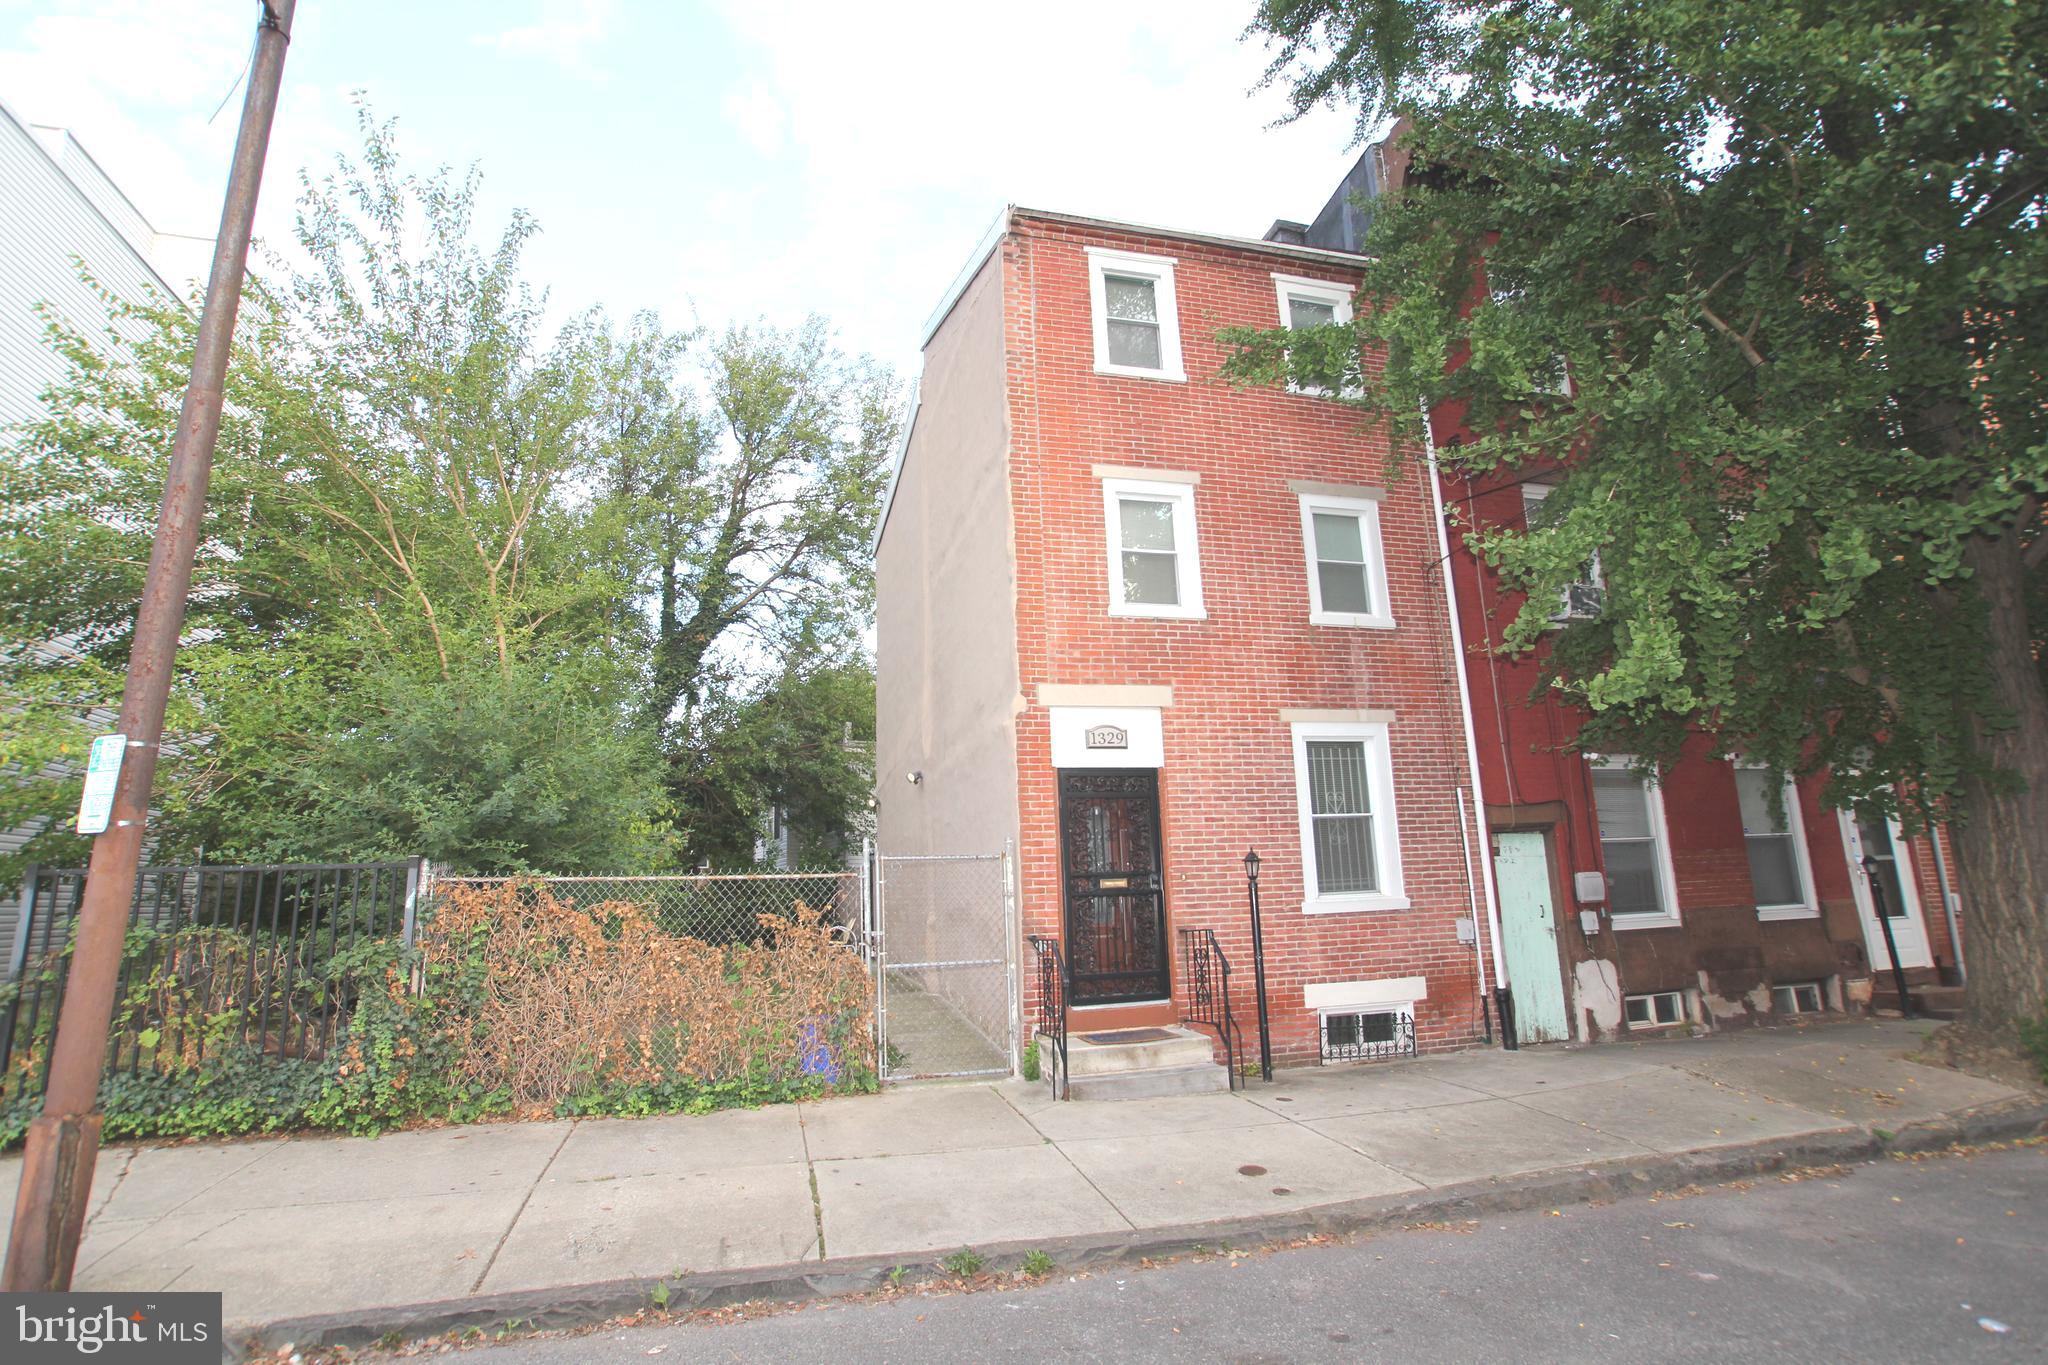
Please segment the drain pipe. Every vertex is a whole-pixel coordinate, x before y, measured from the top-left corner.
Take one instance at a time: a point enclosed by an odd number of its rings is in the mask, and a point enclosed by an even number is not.
[[[1441,571],[1447,610],[1470,785],[1480,847],[1479,866],[1486,934],[1490,942],[1498,1002],[1502,1013],[1501,1034],[1503,1047],[1516,1046],[1509,1019],[1508,980],[1501,943],[1499,912],[1492,863],[1487,844],[1481,784],[1465,649],[1452,568],[1446,516],[1437,453],[1426,404],[1422,411],[1424,443],[1429,471]],[[1485,998],[1484,954],[1479,952],[1481,1000]],[[1461,830],[1466,825],[1461,801]]]
[[[1479,912],[1473,866],[1465,789],[1461,785],[1456,791],[1461,844],[1468,890],[1468,903],[1473,909],[1473,941],[1478,992],[1485,1042],[1490,1045],[1494,1040],[1492,1016],[1486,1005],[1486,984],[1487,978],[1484,946],[1480,941],[1478,928]]]
[[[1952,889],[1942,838],[1946,826],[1928,826],[1928,839],[1933,851],[1933,859],[1944,910],[1944,917],[1958,986],[1967,985],[1967,979],[1957,919],[1958,913],[1958,898]]]

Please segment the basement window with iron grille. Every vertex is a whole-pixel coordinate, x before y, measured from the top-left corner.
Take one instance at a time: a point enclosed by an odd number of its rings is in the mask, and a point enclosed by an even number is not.
[[[1773,1008],[1775,1013],[1787,1015],[1818,1013],[1825,1009],[1819,982],[1779,984],[1772,987]]]
[[[1321,1018],[1321,1054],[1324,1063],[1415,1056],[1416,1048],[1412,1010],[1389,1007],[1384,1009],[1322,1013]]]
[[[1681,994],[1675,991],[1629,996],[1625,998],[1624,1017],[1631,1028],[1654,1028],[1674,1026],[1685,1022],[1685,1011]]]

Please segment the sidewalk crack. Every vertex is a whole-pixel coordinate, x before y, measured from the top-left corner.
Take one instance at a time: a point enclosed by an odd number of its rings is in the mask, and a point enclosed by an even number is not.
[[[532,1196],[580,1123],[580,1118],[571,1121],[561,1140],[538,1172],[519,1204],[472,1285],[469,1293],[478,1293],[529,1204]]]
[[[121,1168],[106,1196],[89,1215],[83,1229],[88,1231],[112,1203],[131,1171],[139,1153],[139,1148],[131,1147],[126,1150]]]
[[[797,1109],[800,1137],[803,1144],[806,1170],[812,1203],[817,1236],[818,1255],[821,1262],[827,1257],[820,1190],[815,1166],[808,1143],[807,1125],[804,1114],[805,1106],[799,1102]]]

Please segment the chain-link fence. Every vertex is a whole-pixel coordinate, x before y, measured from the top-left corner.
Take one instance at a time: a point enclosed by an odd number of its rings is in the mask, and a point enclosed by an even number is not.
[[[876,861],[878,1026],[883,1074],[886,1079],[1009,1074],[1015,1064],[1017,1006],[1013,932],[1014,890],[1008,857],[995,854],[954,856],[880,856]]]
[[[823,922],[840,930],[850,942],[858,939],[863,922],[859,873],[850,870],[782,873],[708,873],[602,876],[434,877],[431,888],[437,893],[455,887],[490,888],[513,882],[543,885],[555,899],[584,908],[608,902],[640,906],[659,927],[669,933],[719,945],[752,942],[763,937],[762,915],[796,920],[806,911],[819,913]]]
[[[417,941],[427,979],[478,981],[480,988],[460,998],[470,1035],[455,1072],[480,1092],[505,1094],[518,1106],[553,1107],[625,1086],[676,1096],[708,1084],[743,1080],[752,1085],[868,1083],[875,1076],[874,976],[860,946],[860,874],[851,871],[813,874],[687,874],[652,876],[438,877],[423,915]]]

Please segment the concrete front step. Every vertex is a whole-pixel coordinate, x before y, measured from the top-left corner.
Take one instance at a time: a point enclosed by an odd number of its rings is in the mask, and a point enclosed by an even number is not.
[[[1076,1077],[1177,1068],[1213,1063],[1214,1046],[1211,1037],[1180,1026],[1081,1033],[1070,1028],[1067,1041],[1070,1076]]]
[[[1214,1060],[1213,1040],[1206,1035],[1177,1025],[1154,1028],[1109,1031],[1091,1030],[1092,1036],[1072,1031],[1068,1033],[1068,1099],[1110,1100],[1152,1098],[1228,1090],[1230,1074]],[[1042,1035],[1038,1038],[1040,1058],[1051,1059],[1053,1042]],[[1056,1066],[1041,1064],[1048,1084],[1055,1078]]]
[[[1076,1074],[1069,1080],[1068,1095],[1069,1100],[1131,1100],[1219,1092],[1229,1089],[1229,1076],[1226,1068],[1212,1062],[1197,1065],[1086,1075]]]

